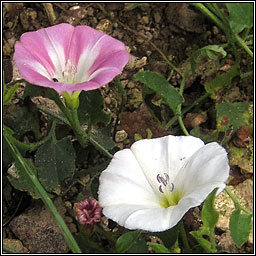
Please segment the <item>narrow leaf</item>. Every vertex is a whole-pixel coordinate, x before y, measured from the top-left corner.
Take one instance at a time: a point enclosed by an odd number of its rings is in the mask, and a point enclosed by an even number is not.
[[[219,215],[217,211],[215,210],[214,205],[215,194],[216,194],[217,189],[216,187],[208,196],[203,205],[203,207],[201,215],[204,226],[208,227],[213,232],[215,227],[218,220]]]
[[[4,105],[10,102],[12,98],[15,93],[15,92],[19,86],[19,84],[17,83],[11,87],[6,93],[6,94],[3,95],[3,105]]]
[[[175,112],[178,106],[184,102],[183,98],[178,92],[165,78],[158,74],[153,72],[147,71],[143,71],[145,72],[140,72],[136,73],[134,77],[142,83],[144,84],[161,96],[166,102],[173,111]]]

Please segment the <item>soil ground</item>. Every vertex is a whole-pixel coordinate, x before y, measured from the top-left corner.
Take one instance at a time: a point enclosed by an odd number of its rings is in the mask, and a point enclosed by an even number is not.
[[[144,70],[155,71],[167,78],[173,86],[179,86],[182,77],[169,66],[165,59],[166,57],[181,73],[184,64],[193,51],[210,44],[220,44],[226,42],[225,35],[199,12],[185,3],[145,3],[129,11],[130,5],[122,3],[60,3],[44,4],[43,3],[4,3],[5,11],[3,29],[3,68],[5,72],[5,79],[7,83],[12,81],[19,77],[12,61],[15,43],[24,32],[32,31],[60,23],[69,23],[73,25],[87,25],[102,31],[122,41],[128,48],[132,56],[132,60],[125,69],[120,79],[127,95],[127,100],[119,117],[120,121],[115,138],[120,148],[129,147],[134,141],[134,136],[137,132],[144,138],[148,136],[147,127],[151,130],[153,137],[160,137],[170,133],[156,123],[143,100],[142,87],[132,76],[139,71]],[[50,230],[45,231],[45,221],[48,217],[47,213],[40,203],[32,199],[25,193],[16,190],[11,186],[6,177],[6,170],[4,170],[3,179],[3,236],[6,242],[15,243],[21,252],[48,252],[49,248],[56,253],[67,252],[67,247],[58,237],[58,233],[53,226]],[[199,67],[196,75],[190,78],[186,85],[184,94],[185,100],[184,106],[188,106],[205,93],[203,82],[211,77],[221,68],[220,63],[208,63]],[[114,83],[110,83],[99,90],[104,97],[105,111],[111,113],[113,119],[116,120],[121,97]],[[211,129],[214,122],[209,115],[205,117],[204,113],[210,108],[213,102],[210,98],[199,107],[196,116],[187,115],[184,121],[187,128],[193,128],[203,124],[205,128]],[[240,250],[235,247],[227,230],[219,227],[217,231],[216,239],[226,253],[252,253],[252,243],[246,243]],[[237,82],[224,96],[234,101],[238,98],[249,101],[253,101],[253,81],[249,79],[244,83]],[[81,185],[75,184],[61,200],[56,202],[72,232],[76,233],[76,225],[63,205],[68,205],[81,190]],[[167,123],[171,114],[166,105],[155,106],[151,103],[161,100],[156,96],[152,99],[146,99],[159,120]],[[237,186],[249,181],[247,188],[251,186],[252,174],[243,174],[238,166],[233,166],[233,176],[236,178],[232,185]],[[195,214],[190,211],[185,215],[185,223],[187,231],[196,230],[199,226]],[[241,70],[245,72],[251,70],[252,63],[245,54],[242,53]],[[81,164],[81,169],[94,164],[102,157],[95,151],[92,158],[87,160],[87,164]],[[171,134],[181,135],[182,133],[178,125],[174,125]],[[32,237],[36,235],[41,242],[41,246],[34,244]],[[21,83],[18,94],[22,95],[24,87]],[[247,202],[252,202],[251,195],[246,194]],[[230,55],[230,63],[232,63],[232,55]],[[226,226],[228,220],[223,220]],[[20,104],[18,99],[15,104]],[[51,104],[46,102],[41,104]]]

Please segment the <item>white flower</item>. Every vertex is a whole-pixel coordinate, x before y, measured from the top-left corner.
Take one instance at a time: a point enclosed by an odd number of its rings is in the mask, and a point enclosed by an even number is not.
[[[220,193],[225,187],[225,182],[229,176],[229,167],[227,155],[225,149],[215,142],[205,145],[201,139],[190,136],[174,136],[170,135],[165,137],[154,139],[146,139],[135,142],[130,149],[125,149],[116,153],[109,165],[102,173],[100,177],[99,196],[99,202],[103,210],[103,214],[116,222],[120,225],[130,229],[139,229],[154,232],[158,232],[167,230],[175,226],[187,211],[191,208],[200,205],[214,188],[219,188],[217,193]]]

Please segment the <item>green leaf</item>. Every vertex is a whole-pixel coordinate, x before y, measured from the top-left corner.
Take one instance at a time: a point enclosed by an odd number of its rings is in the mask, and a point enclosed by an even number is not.
[[[217,115],[216,113],[217,123],[217,129],[220,131],[226,131],[231,125],[233,128],[233,132],[235,133],[240,126],[249,124],[249,115],[248,106],[249,108],[248,102],[242,102],[234,103],[222,102],[224,103],[217,104],[216,107]]]
[[[26,85],[24,91],[23,98],[29,97],[33,98],[34,97],[40,96],[54,100],[54,99],[57,95],[59,97],[58,93],[53,89],[36,85],[26,82]]]
[[[160,238],[163,242],[165,246],[166,247],[170,248],[174,245],[177,240],[179,232],[179,226],[178,224],[176,225],[170,229],[166,231],[162,232],[156,232],[152,234]]]
[[[94,125],[95,126],[99,123],[104,123],[105,125],[109,124],[111,118],[109,114],[103,111],[104,104],[104,100],[102,96],[99,91],[94,90],[92,91],[82,91],[79,98],[80,102],[78,110],[78,114],[81,125],[82,124]]]
[[[114,148],[116,144],[115,143],[111,138],[110,133],[110,127],[106,127],[100,128],[92,127],[89,134],[93,139],[107,150],[110,150]]]
[[[253,25],[253,13],[254,15],[253,8],[253,3],[226,3],[229,13],[229,17],[228,18],[232,32],[236,34],[241,32],[244,28],[248,28],[250,29]]]
[[[212,60],[217,60],[219,56],[216,54],[222,55],[222,57],[225,57],[227,54],[223,47],[218,45],[209,45],[195,51],[191,57],[189,59],[191,65],[191,69],[194,74],[196,64],[197,64],[202,57],[206,56]]]
[[[3,96],[3,105],[4,105],[10,102],[12,98],[15,93],[15,92],[19,86],[19,84],[17,83],[11,87]]]
[[[209,132],[207,135],[203,130],[203,129],[199,127],[197,127],[193,128],[190,132],[190,135],[197,137],[198,137],[204,141],[206,143],[213,142],[218,140],[219,131],[215,130],[209,131]]]
[[[8,169],[8,173],[9,175],[7,177],[10,182],[15,189],[22,191],[27,192],[35,199],[39,199],[41,197],[40,196],[32,181],[31,180],[31,179],[25,171],[23,171],[23,167],[21,166],[19,162],[15,161],[15,163]],[[34,174],[36,175],[36,170],[33,163],[31,159],[22,159],[22,161],[26,161],[26,163]]]
[[[210,253],[216,253],[217,251],[211,248],[211,242],[210,242],[204,238],[203,237],[204,234],[200,232],[200,230],[198,231],[191,231],[190,234],[197,240],[200,245],[205,251],[205,252]]]
[[[139,81],[147,86],[158,94],[164,99],[171,109],[175,112],[178,106],[184,102],[183,98],[178,92],[165,78],[158,74],[150,71],[146,71],[142,72],[139,72],[134,75],[135,79],[139,80]]]
[[[207,81],[204,85],[205,87],[206,92],[208,92],[209,93],[211,98],[214,99],[216,99],[216,94],[221,88],[228,87],[231,85],[232,81],[233,78],[239,75],[239,72],[236,66],[232,66],[228,72],[223,74],[217,74],[215,78],[212,80]]]
[[[215,235],[214,231],[216,223],[217,223],[219,214],[218,213],[214,208],[214,200],[217,189],[217,188],[210,193],[204,203],[202,211],[201,216],[203,223],[204,224],[200,227],[198,231],[191,231],[190,233],[198,242],[203,249],[208,253],[216,253],[217,251],[215,241],[214,239]],[[210,239],[210,241],[209,241],[203,237],[207,235]]]
[[[124,253],[128,251],[128,250],[134,246],[139,239],[141,232],[140,230],[138,230],[134,231],[128,232],[119,237],[116,242],[116,252],[119,253]]]
[[[15,133],[15,137],[19,139],[20,138],[25,134],[28,132],[32,131],[34,133],[36,140],[38,140],[43,136],[40,132],[39,118],[38,113],[35,109],[30,107],[33,106],[33,102],[31,105],[27,106],[22,106],[22,107],[16,104],[13,104],[9,106],[6,106],[6,116],[5,123],[11,128],[12,128]]]
[[[147,245],[150,246],[151,246],[155,253],[171,253],[164,245],[156,243],[151,242],[147,242]]]
[[[64,138],[58,141],[53,139],[43,144],[37,151],[35,155],[35,164],[37,168],[38,178],[47,191],[51,192],[55,192],[56,194],[60,194],[60,183],[65,179],[73,176],[75,169],[75,152],[71,141],[67,138]]]
[[[208,227],[213,233],[214,231],[214,229],[218,220],[219,215],[217,211],[215,210],[214,206],[214,202],[215,196],[217,189],[214,189],[208,196],[203,205],[203,207],[201,215],[204,226]]]
[[[237,209],[233,211],[230,217],[230,219],[229,228],[231,233],[231,237],[234,242],[238,248],[241,248],[244,243],[248,241],[250,232],[252,227],[251,222],[252,215],[244,214],[240,214],[241,210],[239,209]]]

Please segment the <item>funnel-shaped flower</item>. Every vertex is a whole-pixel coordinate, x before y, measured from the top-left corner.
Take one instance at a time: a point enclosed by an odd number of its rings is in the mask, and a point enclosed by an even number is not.
[[[227,154],[224,148],[214,142],[206,145],[198,138],[190,136],[174,136],[170,135],[165,137],[154,139],[147,139],[138,141],[133,144],[130,149],[125,149],[116,153],[108,167],[100,176],[99,199],[100,204],[103,208],[103,213],[106,217],[110,218],[128,229],[140,229],[155,232],[163,231],[171,228],[176,225],[186,212],[191,208],[200,205],[214,188],[219,188],[217,193],[221,192],[225,187],[225,182],[229,175],[229,168]]]
[[[30,83],[54,89],[60,94],[64,92],[71,93],[75,91],[88,90],[96,89],[112,80],[117,75],[121,73],[129,58],[129,54],[125,49],[125,45],[121,42],[105,34],[87,26],[80,26],[74,27],[68,24],[60,24],[50,27],[37,30],[39,31],[25,33],[21,36],[20,41],[16,43],[15,48],[14,59],[18,67],[21,76]]]

